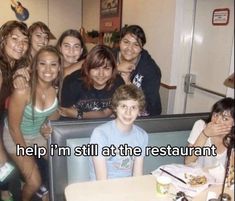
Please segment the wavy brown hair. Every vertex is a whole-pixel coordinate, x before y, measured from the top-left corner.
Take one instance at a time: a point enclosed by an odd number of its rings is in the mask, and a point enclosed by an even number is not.
[[[115,111],[118,106],[120,101],[129,100],[134,100],[138,102],[139,106],[139,111],[142,112],[144,111],[145,107],[145,97],[143,91],[135,86],[136,85],[130,84],[128,85],[122,85],[116,89],[116,90],[113,95],[111,103],[113,111]]]
[[[4,106],[5,100],[11,93],[13,89],[13,79],[12,77],[16,70],[18,69],[29,65],[29,51],[26,51],[25,55],[23,57],[16,61],[9,58],[5,51],[6,41],[7,37],[14,31],[12,30],[18,29],[24,35],[28,37],[28,28],[26,24],[18,21],[12,20],[13,21],[8,21],[0,27],[0,70],[2,74],[2,78],[3,80],[0,93],[0,111]]]

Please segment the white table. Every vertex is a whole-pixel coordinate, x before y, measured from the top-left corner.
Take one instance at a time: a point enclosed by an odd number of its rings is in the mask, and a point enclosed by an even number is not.
[[[172,201],[173,196],[170,195],[166,196],[162,196],[156,193],[156,182],[154,176],[150,175],[144,175],[146,176],[124,178],[118,179],[85,182],[77,183],[68,185],[65,190],[65,196],[67,201]],[[208,190],[216,192],[218,196],[221,191],[221,186],[211,186],[210,188],[204,191],[194,198],[192,201],[205,201],[207,196]],[[234,201],[234,197],[233,194],[235,193],[228,189],[224,190],[232,196],[232,201]],[[175,193],[175,190],[173,186],[170,187],[170,192]]]

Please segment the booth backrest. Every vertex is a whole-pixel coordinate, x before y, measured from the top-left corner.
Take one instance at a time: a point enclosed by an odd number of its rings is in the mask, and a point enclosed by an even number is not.
[[[89,176],[88,157],[84,156],[74,156],[74,148],[80,146],[87,145],[91,134],[94,128],[103,123],[107,122],[107,120],[94,120],[92,121],[68,121],[52,122],[54,130],[52,136],[49,140],[49,148],[54,145],[58,147],[56,148],[53,157],[49,153],[50,175],[50,193],[51,201],[64,201],[64,190],[67,185],[76,182],[80,182],[89,180]],[[187,139],[191,129],[195,121],[207,117],[209,113],[201,113],[199,114],[171,115],[160,116],[155,118],[149,118],[139,119],[134,123],[146,130],[149,135],[149,142],[148,147],[154,149],[169,145],[172,147],[184,147],[187,143]],[[173,163],[183,163],[183,157],[179,155],[177,156],[157,156],[155,152],[145,158],[144,173],[148,174],[161,165]]]

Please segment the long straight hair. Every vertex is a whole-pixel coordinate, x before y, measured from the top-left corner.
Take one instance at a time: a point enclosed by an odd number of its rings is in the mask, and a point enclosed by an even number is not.
[[[32,103],[33,119],[34,117],[34,111],[36,100],[36,89],[38,81],[38,73],[37,69],[38,61],[39,56],[44,52],[48,52],[52,53],[58,57],[59,65],[59,70],[58,75],[54,81],[53,79],[52,86],[57,90],[57,94],[60,104],[61,96],[61,91],[63,79],[63,71],[62,66],[63,62],[63,58],[61,54],[55,47],[51,46],[47,46],[42,48],[37,52],[37,53],[33,59],[31,69],[31,77],[30,81],[31,91],[31,99]]]

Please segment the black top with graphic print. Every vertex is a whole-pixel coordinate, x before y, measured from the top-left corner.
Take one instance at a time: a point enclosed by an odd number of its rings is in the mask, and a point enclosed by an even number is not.
[[[61,96],[61,106],[64,107],[69,107],[74,106],[80,110],[84,112],[95,111],[101,111],[105,109],[106,108],[110,108],[111,100],[112,96],[114,92],[120,85],[124,84],[124,82],[122,78],[118,74],[115,81],[110,90],[105,89],[98,90],[94,88],[88,89],[84,86],[84,82],[81,78],[80,72],[77,71],[72,74],[71,75],[66,77],[63,83],[62,91]]]
[[[138,63],[137,64],[135,69],[132,73],[131,75],[131,79],[132,83],[136,85],[137,87],[142,89],[145,95],[146,101],[146,110],[147,114],[151,116],[160,115],[162,111],[160,95],[159,92],[161,80],[161,71],[159,67],[149,54],[147,50],[143,49],[140,54],[140,58]],[[113,51],[115,55],[115,58],[118,58],[118,53],[121,49],[114,49]]]

